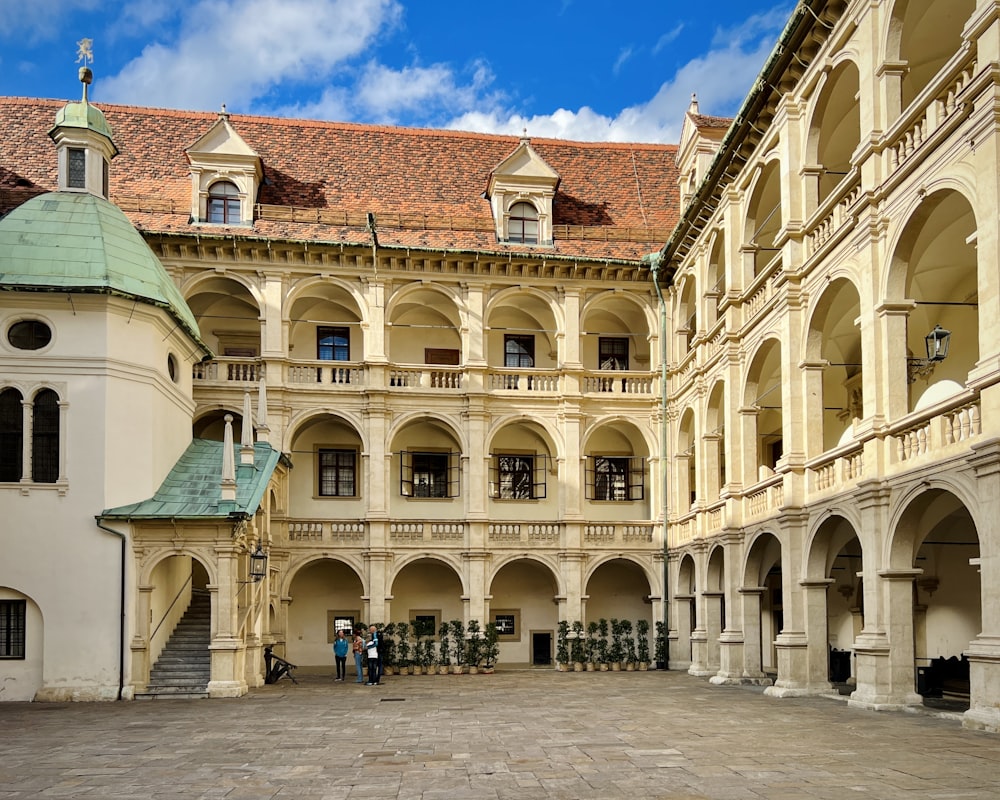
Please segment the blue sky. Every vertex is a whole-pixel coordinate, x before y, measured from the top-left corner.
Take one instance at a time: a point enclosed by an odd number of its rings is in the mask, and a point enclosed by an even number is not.
[[[213,111],[225,103],[230,112],[481,131],[588,140],[675,142],[692,92],[697,92],[702,114],[734,115],[789,17],[794,0],[631,0],[612,4],[603,0],[538,0],[533,4],[430,0],[0,0],[0,94],[77,100],[77,41],[93,39],[94,101]]]

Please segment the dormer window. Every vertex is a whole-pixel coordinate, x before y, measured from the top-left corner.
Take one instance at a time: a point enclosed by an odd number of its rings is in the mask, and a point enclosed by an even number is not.
[[[512,153],[497,166],[491,174],[485,197],[489,200],[495,224],[498,241],[514,244],[551,246],[553,242],[553,202],[559,176],[532,147],[525,136]]]
[[[202,223],[251,226],[253,221],[254,205],[263,174],[260,157],[242,138],[233,127],[224,108],[217,121],[186,152],[191,168],[191,218],[194,224]]]
[[[537,209],[531,204],[526,202],[518,202],[511,206],[508,223],[508,240],[512,243],[537,244],[539,240],[538,233],[539,226]]]
[[[232,183],[228,181],[218,181],[210,186],[207,203],[207,219],[208,223],[233,224],[239,224],[241,220],[241,202],[238,188]]]

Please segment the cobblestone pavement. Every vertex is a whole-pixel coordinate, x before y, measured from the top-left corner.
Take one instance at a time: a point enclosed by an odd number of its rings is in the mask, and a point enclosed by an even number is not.
[[[659,798],[672,800],[758,798],[797,800],[801,798],[1000,798],[1000,736],[965,731],[958,720],[917,714],[864,712],[828,698],[775,700],[750,689],[713,686],[683,673],[568,673],[513,671],[490,675],[392,677],[379,687],[333,682],[327,674],[261,688],[240,699],[79,704],[0,704],[0,798],[138,798],[147,799],[370,798],[517,798]]]

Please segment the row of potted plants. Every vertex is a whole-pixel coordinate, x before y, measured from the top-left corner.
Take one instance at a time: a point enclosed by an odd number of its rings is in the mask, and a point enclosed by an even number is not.
[[[586,629],[581,621],[561,621],[558,626],[556,659],[558,670],[590,671],[601,670],[647,670],[650,664],[649,636],[650,626],[648,620],[640,619],[633,625],[631,620],[614,618],[588,622]],[[663,622],[656,622],[653,659],[658,667],[665,667],[666,642]]]
[[[495,622],[482,627],[478,620],[472,619],[466,624],[461,620],[442,622],[435,638],[417,625],[407,622],[388,623],[381,629],[383,669],[389,674],[433,674],[493,672],[499,656],[499,638]]]

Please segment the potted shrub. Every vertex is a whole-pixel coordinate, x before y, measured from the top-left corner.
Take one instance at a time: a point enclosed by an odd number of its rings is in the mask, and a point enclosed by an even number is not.
[[[396,624],[396,630],[398,638],[397,665],[400,674],[408,674],[412,673],[411,648],[409,641],[410,625],[406,622],[400,622]]]
[[[447,674],[449,670],[450,658],[450,639],[449,641],[450,626],[448,622],[442,620],[438,634],[438,656],[439,674]]]
[[[588,671],[595,671],[595,661],[597,653],[597,637],[599,629],[597,621],[592,621],[588,623],[587,630],[585,653],[586,662],[584,667]]]
[[[583,671],[584,650],[585,646],[584,637],[584,628],[582,622],[578,620],[572,623],[571,630],[569,637],[570,641],[571,657],[574,671]]]
[[[604,618],[599,618],[598,625],[597,658],[601,671],[607,671],[609,667],[608,626],[608,620]]]
[[[649,624],[645,619],[640,619],[636,621],[638,669],[643,670],[647,670],[649,665],[649,644],[648,640]]]
[[[565,620],[561,620],[558,624],[557,635],[557,651],[556,656],[557,666],[557,670],[565,672],[569,657],[568,642],[569,623]]]
[[[452,620],[450,624],[451,643],[453,660],[452,665],[452,674],[462,674],[464,670],[464,663],[466,643],[465,642],[465,627],[462,620]]]
[[[466,661],[468,665],[470,674],[477,674],[482,660],[482,650],[483,646],[482,633],[479,621],[474,618],[469,621],[467,628],[466,657]]]
[[[416,624],[411,623],[412,630],[414,638],[412,664],[413,662],[413,674],[421,676],[424,672],[424,640],[419,628]]]
[[[620,621],[616,618],[611,618],[610,623],[612,637],[609,652],[609,657],[612,671],[621,671],[621,663],[624,657],[624,647],[622,627]]]
[[[624,651],[624,659],[626,663],[626,670],[634,672],[636,660],[636,652],[635,641],[633,637],[633,626],[630,620],[621,620]]]
[[[485,632],[483,653],[484,663],[483,671],[487,674],[491,674],[494,670],[499,656],[499,635],[495,621],[486,624]]]
[[[391,622],[386,625],[378,628],[381,641],[381,658],[383,674],[388,675],[392,675],[395,671],[397,663],[397,651],[395,638],[396,628],[396,624]]]
[[[656,664],[656,668],[660,670],[667,670],[666,637],[665,626],[662,621],[656,621],[655,626],[654,660]]]

